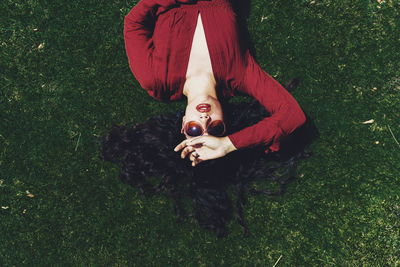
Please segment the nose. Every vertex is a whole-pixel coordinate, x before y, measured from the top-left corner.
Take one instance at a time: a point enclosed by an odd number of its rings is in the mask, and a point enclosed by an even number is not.
[[[202,113],[200,116],[200,118],[208,119],[209,117],[210,116],[206,113]]]
[[[204,128],[207,128],[208,123],[212,120],[211,119],[209,115],[205,113],[205,114],[200,115],[200,120],[203,125]]]
[[[200,116],[200,120],[206,122],[210,120],[210,116],[207,114],[201,114]]]

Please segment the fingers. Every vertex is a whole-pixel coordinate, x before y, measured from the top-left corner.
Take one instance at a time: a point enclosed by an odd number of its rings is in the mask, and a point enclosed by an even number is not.
[[[200,158],[199,152],[195,149],[200,149],[205,146],[206,141],[209,136],[200,136],[193,138],[184,140],[174,148],[175,153],[176,152],[182,150],[181,153],[181,158],[183,159],[189,155],[189,160],[193,162],[192,163],[193,168],[203,161],[207,159],[203,158]]]
[[[191,160],[189,161],[193,161],[192,162],[196,160],[199,156],[197,152],[196,151],[192,151],[194,152],[190,153],[189,159]]]
[[[174,148],[175,153],[176,152],[186,147],[187,146],[193,146],[193,144],[198,145],[198,144],[202,144],[202,142],[201,141],[197,141],[202,137],[194,137],[196,138],[186,139],[184,140]]]
[[[200,156],[196,151],[192,153],[191,156],[192,166],[194,167],[199,164],[199,163],[203,161],[204,160],[200,159]]]
[[[201,161],[202,163],[202,160],[198,159],[197,159],[196,160],[192,162],[192,167],[193,167],[197,166]]]
[[[176,152],[180,150],[185,147],[190,140],[188,139],[186,139],[184,140],[175,147],[174,150]]]
[[[181,153],[181,157],[182,159],[184,158],[190,153],[196,150],[195,149],[195,148],[191,146],[188,146],[184,148]]]

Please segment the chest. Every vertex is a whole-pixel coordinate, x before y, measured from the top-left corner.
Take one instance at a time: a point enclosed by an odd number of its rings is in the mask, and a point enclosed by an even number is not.
[[[210,75],[214,78],[213,72],[209,50],[201,16],[201,14],[199,11],[197,19],[197,22],[192,42],[186,74],[186,78],[191,76],[202,75]]]

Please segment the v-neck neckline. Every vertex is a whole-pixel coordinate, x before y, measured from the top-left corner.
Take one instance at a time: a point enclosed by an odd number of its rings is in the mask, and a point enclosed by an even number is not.
[[[191,22],[190,25],[195,25],[189,29],[191,38],[188,42],[188,46],[187,51],[185,54],[185,67],[183,68],[183,72],[180,76],[179,89],[179,95],[183,96],[183,91],[186,80],[186,75],[188,70],[191,51],[194,39],[194,35],[198,24],[199,16],[201,16],[202,24],[209,55],[212,71],[216,85],[216,91],[218,87],[220,74],[218,73],[219,69],[219,63],[217,59],[217,56],[215,52],[215,46],[213,45],[213,41],[211,36],[211,32],[207,24],[207,19],[204,20],[205,16],[200,15],[201,11],[202,10],[198,9],[193,19],[195,20],[193,24]]]

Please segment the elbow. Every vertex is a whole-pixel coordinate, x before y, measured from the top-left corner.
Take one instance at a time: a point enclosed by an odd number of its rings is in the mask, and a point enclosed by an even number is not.
[[[128,33],[132,30],[133,30],[134,24],[131,20],[129,16],[130,15],[128,15],[124,17],[124,27],[123,29],[124,37],[126,37]]]
[[[132,65],[130,60],[130,68],[134,76],[139,83],[141,87],[147,91],[152,91],[156,84],[155,85],[156,82],[150,72],[147,72],[147,73],[141,70],[140,69],[139,67],[133,64]]]
[[[126,42],[129,37],[129,33],[131,29],[131,27],[126,17],[125,16],[123,31],[123,35],[125,42]]]
[[[124,25],[123,31],[124,29],[124,35],[127,31],[127,29],[129,24],[129,20],[128,16],[125,16],[124,18],[124,22],[123,27]]]
[[[307,119],[305,115],[305,114],[300,107],[293,109],[292,113],[293,123],[293,130],[297,129],[298,128],[304,124],[306,123]]]
[[[132,16],[134,15],[130,13],[124,17],[124,19],[123,32],[125,37],[131,33],[142,29],[144,28],[143,24],[137,19]]]
[[[156,89],[156,84],[154,80],[148,79],[137,79],[137,80],[142,88],[143,89],[152,97],[156,99],[161,99],[161,97],[159,93],[159,90]]]
[[[153,89],[155,86],[154,81],[149,79],[141,79],[143,80],[138,80],[142,88],[147,91],[153,91]]]
[[[298,105],[295,107],[288,108],[286,115],[284,116],[285,118],[280,125],[286,134],[289,134],[306,123],[307,119],[304,113],[301,108]]]

